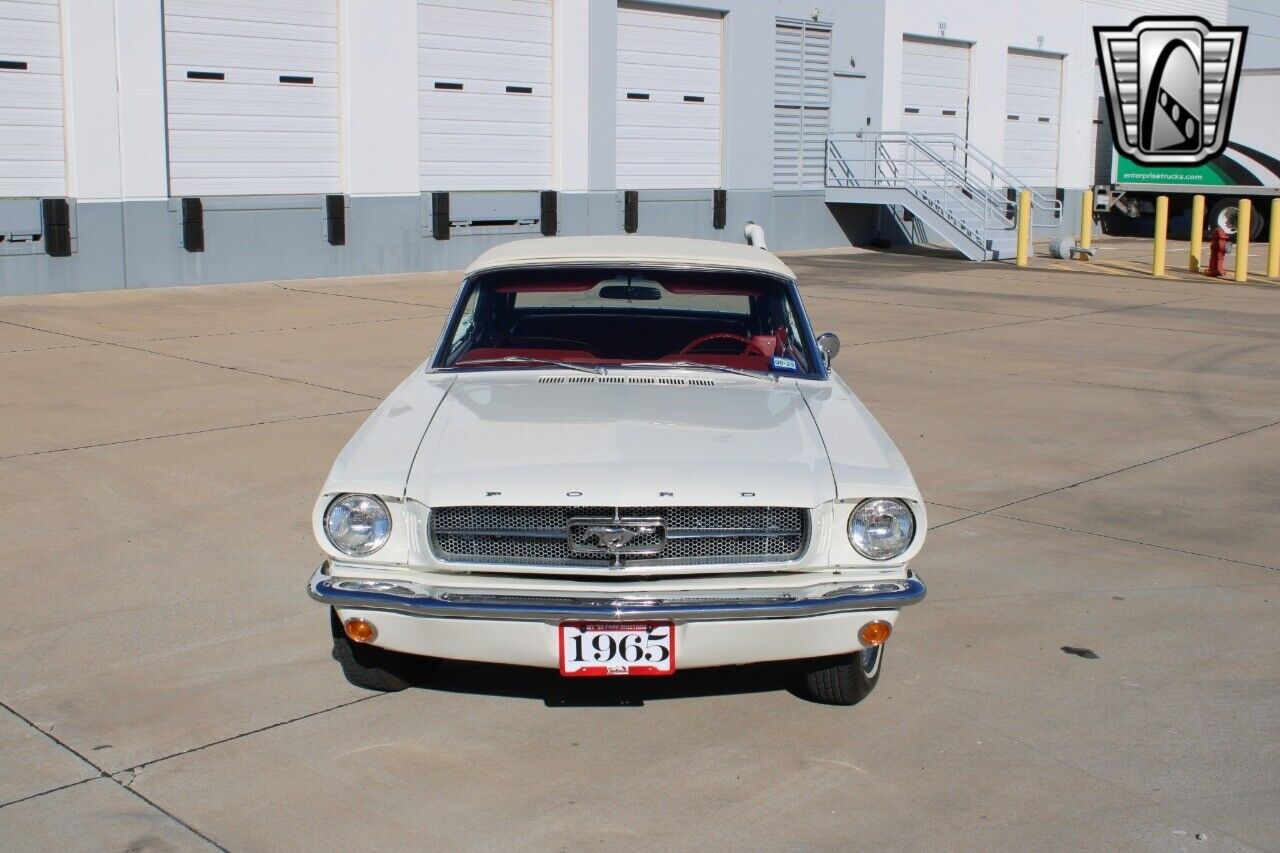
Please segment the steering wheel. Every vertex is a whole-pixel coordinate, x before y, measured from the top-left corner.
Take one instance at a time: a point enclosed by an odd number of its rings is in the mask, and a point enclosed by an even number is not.
[[[684,355],[691,353],[704,344],[716,340],[728,340],[744,344],[744,350],[737,355],[750,355],[754,349],[756,354],[767,357],[768,355],[760,345],[750,338],[739,334],[728,332],[718,332],[701,336],[691,342],[682,349],[679,354]]]

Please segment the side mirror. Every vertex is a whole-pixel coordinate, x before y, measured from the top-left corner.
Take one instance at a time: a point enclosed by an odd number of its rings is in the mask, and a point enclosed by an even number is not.
[[[826,366],[829,367],[832,361],[840,351],[841,345],[838,336],[830,332],[826,332],[817,337],[816,342],[823,359]]]

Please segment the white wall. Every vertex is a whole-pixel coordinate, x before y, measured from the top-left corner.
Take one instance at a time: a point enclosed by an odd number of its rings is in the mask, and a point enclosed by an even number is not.
[[[725,13],[722,167],[726,189],[769,191],[772,183],[772,47],[774,17],[809,19],[816,4],[820,19],[833,24],[833,71],[867,74],[867,110],[875,126],[891,130],[901,125],[900,76],[902,35],[939,36],[939,22],[946,22],[946,38],[973,42],[970,137],[979,147],[998,157],[1004,145],[1006,50],[1013,47],[1064,54],[1063,108],[1059,176],[1065,186],[1079,187],[1090,181],[1094,47],[1090,26],[1128,22],[1138,11],[1197,12],[1217,23],[1225,19],[1227,0],[1033,0],[1003,4],[995,15],[990,0],[786,0],[681,0],[678,6]],[[85,201],[167,198],[161,4],[155,0],[63,0],[67,74],[69,193]],[[352,195],[416,195],[418,191],[416,8],[415,0],[340,0],[340,68],[342,99],[342,188]],[[612,0],[555,0],[554,186],[564,192],[614,191],[617,5]]]
[[[67,119],[68,194],[84,202],[159,199],[168,197],[164,110],[163,45],[160,5],[127,0],[62,0],[64,59]]]
[[[343,192],[352,195],[418,195],[419,117],[417,11],[415,2],[380,2],[374,5],[366,0],[338,0],[339,110],[341,133],[341,167]]]
[[[1205,17],[1212,23],[1224,23],[1228,0],[1038,0],[1034,2],[1000,3],[996,15],[991,0],[885,0],[883,83],[882,88],[884,130],[901,127],[901,42],[904,34],[972,42],[969,138],[977,147],[999,159],[1004,143],[1007,52],[1010,47],[1063,55],[1062,126],[1059,149],[1059,182],[1067,188],[1081,188],[1092,181],[1093,74],[1096,54],[1092,26],[1125,25],[1141,14],[1193,14]]]
[[[1000,4],[999,14],[993,14],[990,0],[887,0],[884,27],[883,128],[889,130],[901,127],[901,44],[904,34],[971,42],[969,141],[999,161],[1004,144],[1007,57],[1009,48],[1029,49],[1064,55],[1062,129],[1059,152],[1059,180],[1066,187],[1081,187],[1090,182],[1092,149],[1087,129],[1092,127],[1092,74],[1094,50],[1092,35],[1086,24],[1083,0],[1053,0]]]

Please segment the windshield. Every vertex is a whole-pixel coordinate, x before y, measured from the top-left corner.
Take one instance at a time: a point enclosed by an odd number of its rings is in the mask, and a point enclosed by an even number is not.
[[[437,367],[543,367],[552,362],[596,368],[633,365],[703,367],[799,376],[815,373],[809,332],[785,282],[755,274],[630,269],[561,269],[499,271],[474,280],[464,294],[464,304],[453,320]]]

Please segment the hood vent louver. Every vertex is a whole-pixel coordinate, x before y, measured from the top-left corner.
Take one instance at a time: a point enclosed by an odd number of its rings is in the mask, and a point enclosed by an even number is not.
[[[538,379],[538,384],[626,384],[649,385],[682,386],[686,385],[701,386],[712,386],[716,384],[713,380],[705,379],[689,379],[664,377],[578,376],[543,376]]]

